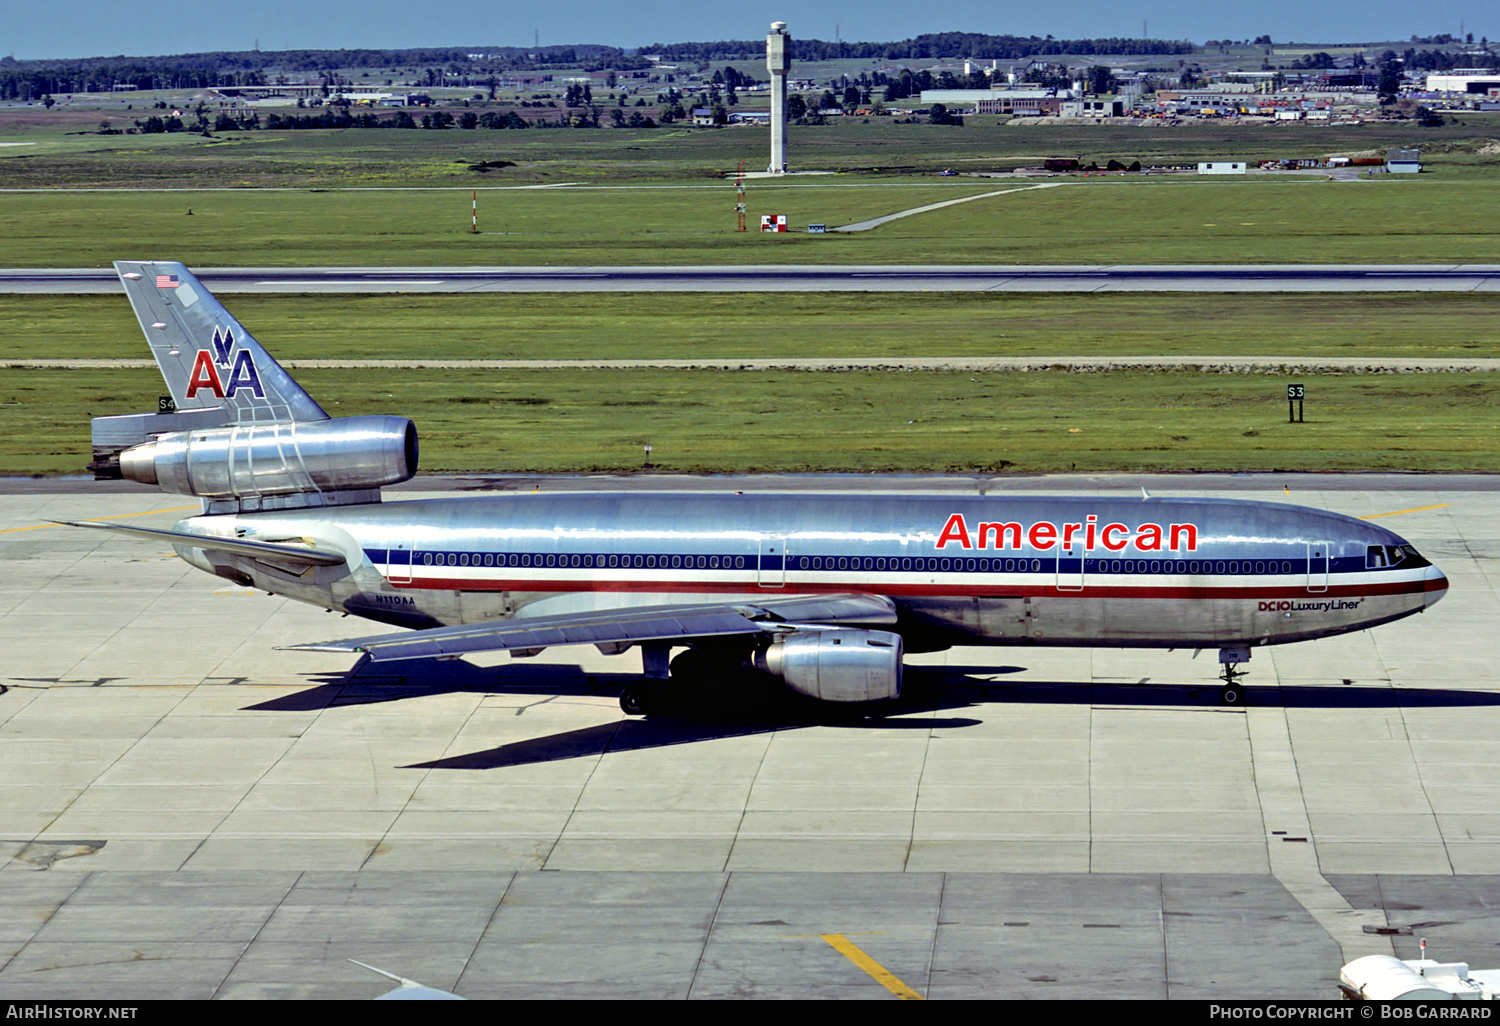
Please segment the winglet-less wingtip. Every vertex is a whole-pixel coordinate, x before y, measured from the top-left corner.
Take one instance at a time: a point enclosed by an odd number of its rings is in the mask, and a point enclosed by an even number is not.
[[[351,958],[348,961],[399,983],[397,988],[379,996],[374,1000],[467,1000],[455,994],[427,986]]]

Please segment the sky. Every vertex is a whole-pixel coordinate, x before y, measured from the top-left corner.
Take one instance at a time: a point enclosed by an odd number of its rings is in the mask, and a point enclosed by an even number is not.
[[[24,59],[125,55],[155,55],[214,50],[384,48],[415,46],[517,46],[595,43],[629,48],[657,42],[763,38],[773,20],[785,20],[792,37],[888,42],[931,32],[958,31],[1066,38],[1147,36],[1165,39],[1251,39],[1267,33],[1277,42],[1387,41],[1461,31],[1500,40],[1500,7],[1480,0],[1432,0],[1415,6],[1400,0],[1264,0],[1231,6],[1184,0],[1149,0],[1128,6],[1115,0],[1076,0],[1059,8],[1046,4],[997,5],[991,0],[822,0],[813,12],[784,0],[749,0],[731,5],[689,0],[554,0],[534,4],[498,3],[493,0],[263,0],[237,5],[175,4],[142,7],[113,0],[67,0],[54,4],[13,3],[0,26],[0,55]]]

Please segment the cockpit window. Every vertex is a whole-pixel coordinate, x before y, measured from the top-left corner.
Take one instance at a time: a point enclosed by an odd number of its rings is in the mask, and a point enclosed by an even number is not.
[[[1432,564],[1420,555],[1413,545],[1409,545],[1395,547],[1403,553],[1402,566],[1406,569],[1413,569],[1426,567]]]
[[[1430,563],[1418,554],[1412,545],[1371,545],[1367,547],[1366,569],[1381,569],[1399,565],[1406,569],[1414,569],[1430,565]]]

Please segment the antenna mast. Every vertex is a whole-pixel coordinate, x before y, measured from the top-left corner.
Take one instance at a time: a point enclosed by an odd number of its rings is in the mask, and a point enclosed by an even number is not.
[[[746,220],[745,175],[745,160],[741,159],[738,164],[736,180],[737,194],[736,210],[737,218],[737,232],[743,232],[747,231]]]

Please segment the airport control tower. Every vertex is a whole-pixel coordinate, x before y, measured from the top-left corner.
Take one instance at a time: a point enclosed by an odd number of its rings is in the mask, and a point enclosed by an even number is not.
[[[786,22],[772,22],[770,33],[767,37],[767,66],[771,76],[770,162],[767,171],[774,174],[787,172],[786,137],[786,119],[787,77],[791,61],[790,54],[790,38],[786,31]]]

